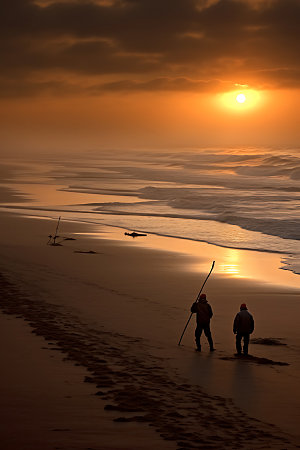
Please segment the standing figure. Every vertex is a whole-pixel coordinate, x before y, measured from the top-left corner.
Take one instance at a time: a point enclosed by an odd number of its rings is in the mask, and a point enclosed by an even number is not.
[[[245,303],[242,303],[240,307],[240,312],[236,316],[234,320],[233,327],[233,331],[236,336],[236,345],[237,355],[242,355],[242,349],[241,342],[243,338],[243,351],[244,355],[248,355],[248,347],[250,338],[250,334],[254,331],[254,321],[253,317],[249,312]]]
[[[201,352],[200,336],[201,338],[202,330],[204,333],[207,338],[210,347],[210,351],[214,351],[213,342],[210,329],[210,320],[213,315],[212,308],[208,303],[206,299],[206,294],[201,294],[199,300],[192,305],[191,310],[192,313],[196,313],[196,317],[197,325],[195,332],[196,350]]]

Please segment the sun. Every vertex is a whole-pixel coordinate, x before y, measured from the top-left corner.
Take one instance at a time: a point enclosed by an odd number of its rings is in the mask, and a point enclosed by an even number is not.
[[[258,107],[261,103],[262,98],[260,92],[256,90],[251,89],[247,89],[242,92],[238,90],[234,91],[228,92],[221,94],[217,97],[223,107],[230,109],[236,113],[240,113],[250,111]]]
[[[242,93],[238,94],[236,97],[236,101],[239,103],[243,103],[247,100],[246,96]]]

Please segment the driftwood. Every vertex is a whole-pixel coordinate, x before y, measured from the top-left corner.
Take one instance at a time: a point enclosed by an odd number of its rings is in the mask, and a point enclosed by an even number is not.
[[[140,233],[136,232],[130,232],[132,233],[125,232],[124,234],[128,236],[135,237],[143,236],[147,236],[147,234]]]

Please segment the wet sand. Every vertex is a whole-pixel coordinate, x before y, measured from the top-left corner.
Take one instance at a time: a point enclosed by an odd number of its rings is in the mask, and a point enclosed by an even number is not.
[[[49,353],[57,353],[55,362],[62,372],[76,374],[72,387],[83,403],[66,410],[72,424],[74,411],[80,411],[82,428],[89,423],[88,431],[79,443],[75,432],[62,431],[68,441],[58,443],[58,448],[134,448],[131,440],[140,429],[139,448],[151,448],[193,448],[292,449],[298,446],[299,399],[297,393],[299,378],[299,334],[297,326],[299,314],[299,290],[294,286],[233,277],[221,272],[222,250],[197,242],[200,257],[187,253],[159,250],[154,243],[151,250],[151,236],[145,237],[145,245],[121,238],[121,230],[111,230],[78,223],[64,222],[62,232],[77,241],[65,240],[60,248],[46,245],[48,233],[52,231],[54,221],[20,217],[2,213],[0,260],[1,310],[9,315],[11,327],[3,327],[10,343],[14,335],[21,336],[25,329],[16,331],[16,323],[25,319],[27,332],[30,327],[36,335],[26,342],[27,348],[37,346],[30,354],[36,366],[32,373],[40,369],[44,358],[49,359]],[[215,274],[208,282],[205,290],[215,313],[211,324],[217,351],[210,355],[203,337],[203,353],[194,352],[193,319],[179,348],[177,343],[189,314],[189,308],[209,270],[213,258],[217,261]],[[268,360],[261,364],[255,358],[245,361],[234,359],[234,337],[232,333],[232,321],[241,301],[246,301],[256,320],[255,338],[281,339],[285,346],[250,345],[251,352],[259,358]],[[13,364],[11,358],[24,343],[2,346],[7,385],[10,372],[14,374],[18,357]],[[26,426],[28,449],[40,448],[35,436],[42,433],[44,424],[37,422],[36,427]],[[18,393],[11,387],[2,406],[2,414],[15,403]],[[34,403],[51,416],[48,406],[49,397],[41,393]],[[12,433],[18,430],[19,418],[16,410],[9,418]],[[45,391],[51,388],[47,384],[56,369],[49,367],[43,377]],[[30,399],[33,379],[27,376],[22,389]],[[63,381],[58,379],[54,397],[60,403]],[[98,231],[100,235],[94,240],[82,233]],[[74,430],[74,425],[64,425],[55,427]],[[29,402],[28,415],[36,413]],[[276,255],[267,255],[275,264]],[[46,349],[40,348],[43,337]],[[87,412],[95,414],[90,421]],[[119,240],[112,237],[120,233]],[[109,441],[113,433],[115,442]]]
[[[83,366],[67,360],[65,356],[54,343],[37,336],[23,319],[16,320],[10,315],[0,314],[1,338],[0,344],[1,360],[1,390],[0,424],[1,447],[6,450],[61,449],[65,450],[76,449],[104,450],[127,449],[151,449],[155,447],[169,450],[176,449],[175,444],[162,441],[155,431],[143,424],[132,422],[126,427],[116,422],[116,413],[105,411],[105,402],[98,397],[95,385],[82,382],[90,373]]]

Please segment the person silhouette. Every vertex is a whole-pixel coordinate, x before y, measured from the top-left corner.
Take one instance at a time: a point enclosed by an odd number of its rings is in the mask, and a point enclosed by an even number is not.
[[[205,335],[206,336],[210,347],[210,351],[214,351],[213,341],[210,329],[210,320],[213,315],[212,309],[208,302],[206,298],[206,294],[201,294],[198,301],[193,303],[191,310],[192,313],[196,313],[196,318],[197,326],[195,330],[195,334],[196,348],[197,351],[201,351],[201,347],[200,340],[203,330]]]
[[[254,321],[253,317],[249,312],[245,303],[242,303],[240,307],[240,311],[235,317],[233,325],[233,333],[236,334],[236,348],[238,356],[242,354],[242,338],[243,340],[243,353],[246,357],[248,354],[248,348],[250,339],[250,335],[254,330]]]

